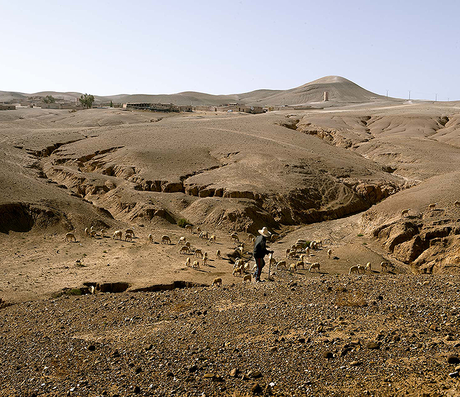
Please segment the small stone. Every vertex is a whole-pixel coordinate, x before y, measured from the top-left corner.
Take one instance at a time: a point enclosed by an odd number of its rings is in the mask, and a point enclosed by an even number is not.
[[[89,351],[95,351],[96,348],[95,345],[90,345],[88,348]]]
[[[359,361],[352,361],[351,363],[350,361],[350,366],[357,366],[361,365],[361,362]]]
[[[252,393],[255,394],[261,394],[263,390],[261,386],[260,387],[259,383],[255,383],[251,388]]]
[[[213,373],[205,373],[203,376],[203,378],[207,379],[211,379],[215,377],[215,374]]]
[[[247,374],[248,377],[253,378],[258,378],[262,376],[262,374],[258,371],[254,371],[250,370]]]
[[[120,354],[118,350],[115,350],[113,354],[113,356],[114,358],[119,357],[120,357]]]
[[[142,372],[142,368],[141,367],[137,367],[135,371],[137,375],[138,374]]]
[[[239,371],[238,370],[237,368],[233,368],[230,372],[230,376],[232,377],[236,377],[237,376]]]
[[[149,351],[150,350],[154,347],[153,346],[151,343],[150,345],[146,346],[145,350]]]
[[[189,372],[196,372],[198,369],[197,365],[193,365],[188,368]]]
[[[167,373],[167,377],[174,377],[174,373],[170,371]]]
[[[460,366],[456,366],[458,367],[455,367],[455,371],[460,371]]]
[[[334,356],[332,352],[324,352],[323,355],[324,358],[329,359],[333,358]]]
[[[275,346],[271,347],[270,347],[269,351],[272,352],[272,353],[277,351],[279,349]]]
[[[378,342],[370,341],[372,342],[368,342],[366,346],[369,349],[379,349],[381,345],[379,342]]]
[[[432,324],[430,327],[430,330],[434,331],[438,331],[439,329],[437,325],[436,324]]]
[[[454,378],[460,377],[459,376],[459,371],[454,371],[456,372],[449,373],[449,377]]]
[[[454,355],[450,355],[449,357],[448,355],[447,362],[450,364],[456,364],[460,363],[460,360],[458,356]]]
[[[448,341],[452,341],[454,340],[453,336],[449,334],[450,335],[446,335],[445,340]]]
[[[134,392],[135,394],[139,394],[141,390],[139,386],[135,386],[134,388]]]

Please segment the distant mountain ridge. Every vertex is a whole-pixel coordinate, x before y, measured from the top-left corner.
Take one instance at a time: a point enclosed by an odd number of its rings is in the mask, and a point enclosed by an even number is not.
[[[107,103],[111,101],[115,103],[143,102],[154,103],[172,103],[178,105],[204,106],[209,105],[222,105],[235,102],[250,105],[268,106],[301,105],[323,101],[324,92],[328,92],[329,101],[341,103],[361,103],[370,102],[381,99],[391,99],[366,90],[348,79],[338,76],[327,76],[298,87],[286,90],[279,90],[261,89],[245,93],[225,95],[214,95],[205,93],[189,91],[172,94],[121,94],[110,96],[95,96],[95,103]],[[57,99],[70,100],[76,100],[83,94],[76,92],[62,92],[46,91],[30,94],[15,92],[0,91],[0,102],[25,100],[29,97],[43,97],[50,94]]]

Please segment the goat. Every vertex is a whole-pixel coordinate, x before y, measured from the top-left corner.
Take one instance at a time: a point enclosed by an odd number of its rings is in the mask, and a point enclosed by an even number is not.
[[[222,286],[222,278],[218,277],[220,278],[215,278],[212,283],[212,286]]]
[[[165,235],[163,235],[161,239],[161,243],[164,244],[169,244],[167,245],[171,244],[171,240],[169,236]]]
[[[131,234],[134,238],[135,236],[135,234],[133,229],[126,229],[125,234]]]
[[[330,259],[332,254],[332,250],[330,249],[328,249],[327,254],[329,259]]]
[[[217,259],[221,259],[221,251],[219,250],[217,250],[216,255]]]
[[[283,268],[287,269],[287,262],[285,260],[277,262],[276,267],[277,271],[279,268],[280,267],[285,267]]]
[[[72,241],[75,242],[76,242],[76,238],[74,234],[75,233],[68,232],[70,233],[66,233],[65,237],[65,241],[68,242]]]
[[[295,273],[297,269],[297,267],[296,263],[291,263],[289,266],[289,270],[290,272],[294,272]]]
[[[429,203],[428,209],[431,210],[435,210],[436,208],[436,203],[431,203],[430,205]]]
[[[153,235],[151,234],[149,234],[148,237],[149,242],[152,243],[153,241]]]
[[[251,282],[252,281],[252,277],[251,274],[246,274],[248,275],[244,275],[242,282],[245,283],[247,281]]]
[[[209,240],[210,243],[215,243],[216,241],[216,237],[215,235],[211,235],[208,240]]]
[[[312,270],[317,269],[319,273],[320,269],[320,263],[316,262],[312,264],[311,263],[309,270],[309,272],[312,272]]]
[[[349,272],[348,274],[350,275],[354,273],[359,274],[360,272],[360,265],[355,265],[350,267]]]
[[[184,229],[191,233],[193,233],[193,226],[189,224],[188,224],[186,225],[185,225]]]
[[[194,255],[197,257],[201,257],[201,258],[203,257],[203,253],[201,249],[195,249]]]
[[[454,206],[456,207],[460,207],[460,200],[459,202],[458,200],[454,202]]]
[[[365,266],[365,272],[367,272],[372,273],[372,269],[371,264],[369,261]]]
[[[186,242],[186,238],[184,237],[180,237],[178,241],[178,243],[179,245],[187,243]]]
[[[191,265],[191,261],[189,256],[186,260],[185,265],[188,267],[192,266]]]
[[[304,270],[305,268],[305,264],[303,260],[299,261],[296,263],[296,267],[298,270],[301,266]]]
[[[179,253],[182,254],[188,254],[190,253],[190,249],[186,246],[184,246],[180,248]]]
[[[192,265],[193,268],[200,268],[200,264],[199,261],[195,260]]]
[[[120,230],[116,230],[113,234],[112,238],[114,239],[119,238],[117,239],[122,240],[122,238],[123,232]]]
[[[235,268],[232,273],[233,276],[235,276],[238,272],[240,276],[243,275],[243,269],[240,265],[239,267]]]

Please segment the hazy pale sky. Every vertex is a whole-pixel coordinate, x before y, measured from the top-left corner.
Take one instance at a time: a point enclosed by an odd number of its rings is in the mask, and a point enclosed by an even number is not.
[[[262,88],[289,89],[328,75],[342,76],[377,94],[406,98],[411,90],[411,98],[449,100],[460,99],[460,22],[460,1],[454,0],[367,0],[303,0],[252,0],[232,1],[182,0],[168,1],[68,0],[22,1],[0,0],[0,90],[30,93],[46,90],[86,92],[99,95],[146,93],[153,94],[199,91],[214,94],[240,93]]]

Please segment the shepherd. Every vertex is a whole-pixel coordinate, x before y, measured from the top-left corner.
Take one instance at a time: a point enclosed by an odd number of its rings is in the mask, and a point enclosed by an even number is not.
[[[274,252],[267,249],[266,242],[266,238],[270,238],[271,234],[265,226],[260,230],[258,230],[259,234],[255,241],[254,248],[254,256],[256,263],[256,268],[254,273],[254,277],[256,282],[261,282],[260,277],[262,270],[265,265],[264,257],[268,254]]]

